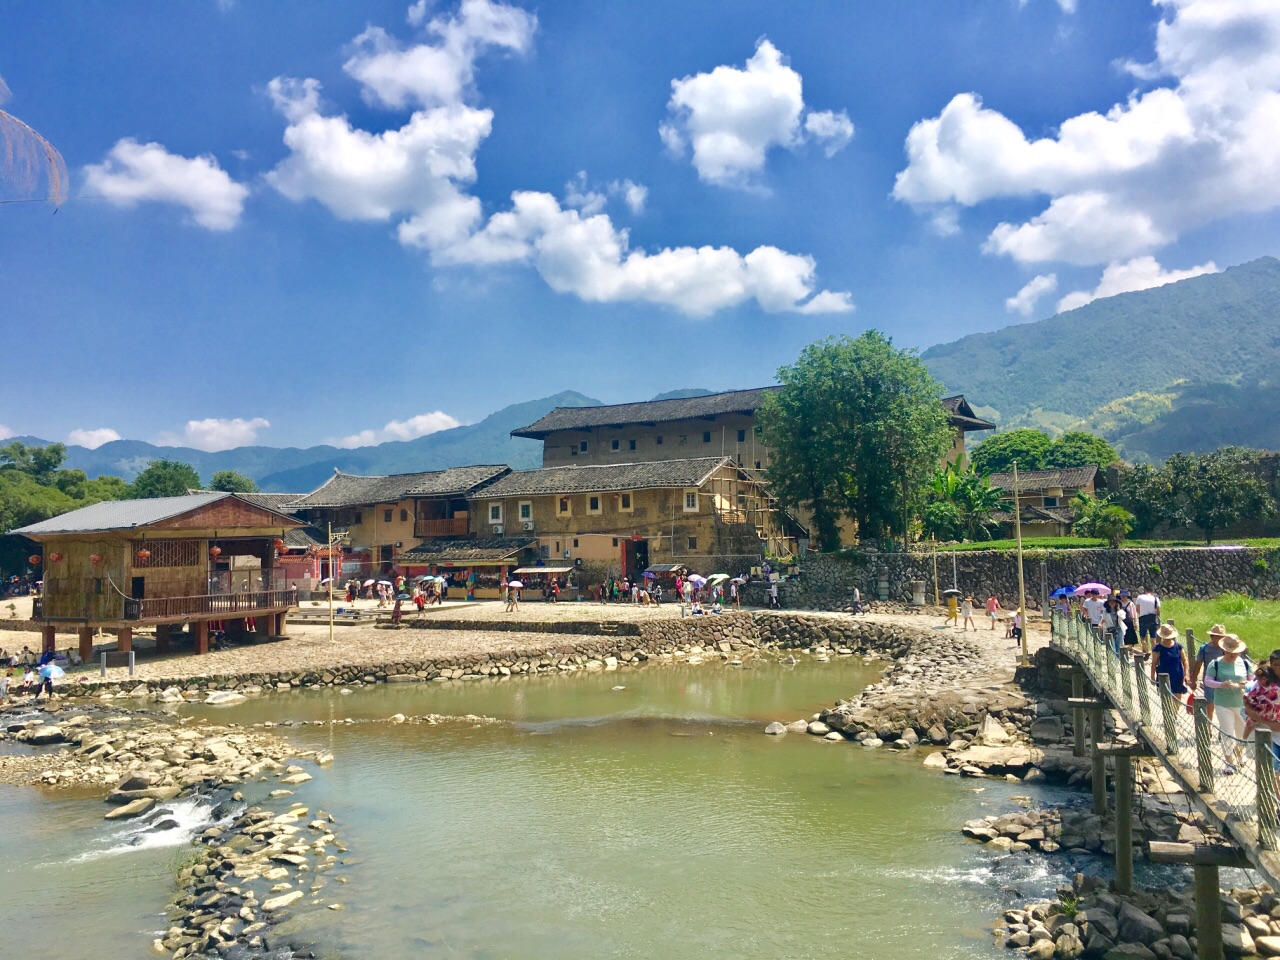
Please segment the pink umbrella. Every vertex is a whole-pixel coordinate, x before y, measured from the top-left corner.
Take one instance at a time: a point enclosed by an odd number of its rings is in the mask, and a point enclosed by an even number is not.
[[[1074,590],[1072,595],[1077,597],[1084,596],[1091,593],[1096,593],[1102,596],[1107,596],[1112,592],[1111,588],[1104,584],[1091,582],[1080,585]]]

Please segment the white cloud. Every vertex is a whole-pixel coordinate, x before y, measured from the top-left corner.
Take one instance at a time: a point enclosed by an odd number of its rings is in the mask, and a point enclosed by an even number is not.
[[[1060,313],[1075,309],[1096,299],[1113,296],[1122,293],[1148,289],[1198,276],[1219,272],[1219,269],[1213,261],[1184,270],[1164,270],[1153,256],[1143,256],[1124,262],[1115,262],[1108,265],[1104,271],[1097,287],[1092,291],[1075,291],[1064,296],[1059,302],[1057,308]]]
[[[416,0],[409,8],[406,14],[406,22],[411,26],[420,26],[424,23],[432,5],[431,0]]]
[[[316,199],[341,219],[394,222],[400,243],[424,250],[437,265],[528,264],[555,290],[593,302],[647,302],[668,306],[694,317],[755,299],[764,310],[804,313],[846,312],[854,308],[847,293],[816,290],[814,260],[764,245],[744,256],[732,248],[705,246],[660,249],[654,252],[630,248],[628,232],[617,227],[603,209],[616,197],[635,215],[644,212],[648,188],[625,179],[593,186],[583,171],[566,185],[564,204],[548,193],[516,191],[510,209],[485,217],[480,201],[467,191],[477,177],[475,154],[491,129],[493,113],[466,103],[477,55],[490,46],[519,52],[527,48],[536,21],[521,11],[485,0],[465,0],[457,16],[434,18],[426,30],[434,39],[407,49],[375,27],[362,34],[345,68],[362,83],[367,100],[394,107],[417,105],[405,124],[376,134],[353,126],[347,117],[324,112],[317,80],[273,79],[267,91],[288,122],[283,139],[291,153],[267,175],[268,182],[291,200]],[[841,123],[834,115],[815,121],[827,142],[840,135]]]
[[[781,52],[768,39],[761,39],[744,68],[722,65],[710,71],[672,81],[672,94],[668,104],[669,118],[659,126],[659,135],[672,154],[682,155],[687,146],[692,149],[692,162],[701,180],[724,186],[751,187],[764,167],[768,151],[775,147],[793,149],[804,143],[807,136],[817,142],[830,158],[852,138],[855,128],[845,112],[805,112],[802,76],[789,66]]]
[[[254,443],[259,431],[270,426],[269,420],[260,417],[251,419],[233,418],[211,418],[187,421],[181,438],[168,434],[161,435],[160,444],[170,446],[184,445],[209,452],[222,450]]]
[[[1021,288],[1013,297],[1007,298],[1005,302],[1006,310],[1010,312],[1015,312],[1025,317],[1030,316],[1039,300],[1044,296],[1053,292],[1057,289],[1058,280],[1056,274],[1037,275]]]
[[[11,428],[3,424],[0,424],[0,440],[4,440],[16,435],[16,432]]]
[[[188,158],[170,153],[160,143],[141,144],[129,137],[118,141],[108,153],[102,163],[85,167],[87,192],[104,198],[116,206],[131,207],[147,201],[173,204],[187,209],[195,223],[210,230],[225,231],[237,226],[249,189],[232,179],[210,155]]]
[[[374,445],[389,441],[405,441],[463,425],[461,421],[441,410],[418,415],[402,421],[390,421],[380,429],[367,429],[340,439],[328,441],[334,445],[345,448],[351,448]]]
[[[937,116],[917,122],[906,137],[907,166],[897,175],[893,196],[929,214],[940,205],[974,206],[1002,197],[1047,198],[1047,207],[1022,223],[1000,223],[992,230],[984,249],[1026,262],[1106,263],[1153,252],[1201,225],[1242,212],[1262,212],[1280,206],[1280,154],[1273,148],[1280,125],[1280,5],[1272,0],[1156,0],[1164,16],[1156,30],[1155,59],[1149,64],[1124,66],[1139,79],[1160,84],[1106,110],[1066,118],[1052,135],[1030,141],[1018,126],[972,93],[957,94]]]
[[[104,427],[92,429],[74,429],[69,432],[67,440],[68,443],[94,449],[108,442],[120,440],[121,436],[113,429]]]

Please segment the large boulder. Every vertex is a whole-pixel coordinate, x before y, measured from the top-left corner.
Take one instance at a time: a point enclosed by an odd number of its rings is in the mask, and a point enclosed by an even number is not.
[[[61,727],[53,725],[37,726],[25,734],[22,738],[26,742],[33,745],[47,745],[61,743],[67,739]]]
[[[1165,931],[1158,921],[1131,904],[1126,903],[1121,906],[1118,916],[1118,927],[1119,939],[1127,943],[1140,943],[1150,946],[1165,937]]]
[[[776,721],[767,725],[764,731],[766,735],[781,736],[787,734],[787,729],[786,725]]]
[[[1156,960],[1156,955],[1144,945],[1139,943],[1125,943],[1113,947],[1103,955],[1103,960]]]
[[[156,805],[156,800],[151,798],[139,798],[116,808],[106,814],[104,819],[111,820],[121,820],[141,816],[151,811]]]
[[[1004,728],[990,713],[984,717],[977,734],[977,738],[987,745],[999,745],[1008,743],[1010,738]]]

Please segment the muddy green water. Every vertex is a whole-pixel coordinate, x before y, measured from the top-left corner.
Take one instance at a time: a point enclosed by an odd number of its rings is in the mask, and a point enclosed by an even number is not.
[[[1057,878],[1042,859],[998,860],[957,834],[963,819],[1007,809],[1023,785],[959,780],[925,772],[916,761],[802,735],[762,736],[765,721],[805,717],[875,678],[863,663],[848,659],[734,668],[715,662],[489,682],[383,686],[350,693],[303,692],[222,708],[184,708],[184,713],[242,723],[351,719],[371,722],[293,728],[282,731],[301,745],[332,749],[336,759],[293,797],[334,814],[351,862],[333,873],[321,897],[346,909],[300,911],[280,929],[327,957],[342,958],[784,958],[983,958],[1001,955],[988,934],[996,910],[1015,900],[1051,891]],[[146,957],[177,867],[189,848],[176,837],[138,837],[103,824],[100,798],[3,787],[0,797],[5,839],[0,865],[0,934],[31,958]],[[393,725],[381,721],[396,713],[484,714],[509,721],[499,725]],[[195,804],[178,812],[194,829],[203,811]]]

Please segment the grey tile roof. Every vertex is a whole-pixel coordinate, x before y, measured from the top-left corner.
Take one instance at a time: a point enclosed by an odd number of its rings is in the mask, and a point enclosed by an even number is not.
[[[35,537],[47,534],[97,532],[142,527],[156,524],[229,497],[245,500],[241,495],[218,492],[209,492],[172,497],[100,502],[10,532]],[[281,527],[290,525],[289,518],[280,516]]]
[[[648,425],[735,413],[754,414],[768,394],[780,390],[778,385],[712,394],[698,397],[585,407],[557,407],[531,425],[512,431],[512,436],[542,440],[553,432],[565,430],[585,430],[606,426]],[[970,430],[995,429],[994,424],[977,417],[962,394],[942,400],[951,417],[951,425]]]
[[[537,538],[493,537],[470,540],[447,540],[425,541],[395,558],[395,562],[407,564],[437,564],[451,561],[462,562],[505,560],[513,557],[537,544]]]
[[[315,526],[294,528],[286,532],[283,537],[286,547],[293,549],[299,549],[326,546],[326,532]]]
[[[1024,504],[1021,513],[1021,522],[1055,522],[1067,524],[1073,524],[1076,518],[1075,510],[1068,508],[1047,508],[1029,504]],[[991,515],[992,520],[999,523],[1013,523],[1014,518],[1012,510],[994,511]]]
[[[1081,467],[1063,468],[1044,470],[1019,472],[1018,481],[1019,494],[1035,493],[1052,488],[1062,488],[1066,490],[1075,490],[1087,487],[1095,481],[1098,469],[1094,464]],[[1013,493],[1013,473],[992,473],[989,479],[992,486]]]
[[[292,513],[292,505],[306,494],[294,493],[255,493],[239,494],[242,499],[253,504],[281,513],[288,514]]]
[[[481,484],[510,471],[507,465],[482,465],[451,468],[443,470],[385,476],[359,476],[338,472],[317,490],[294,501],[291,507],[295,510],[317,507],[340,507],[390,503],[416,496],[465,495]]]
[[[511,432],[513,436],[543,439],[553,431],[637,424],[650,424],[732,413],[753,413],[762,403],[764,396],[781,388],[775,386],[725,392],[697,397],[589,407],[557,407],[535,423]]]
[[[660,488],[690,488],[699,486],[716,469],[733,461],[725,456],[693,459],[657,461],[624,464],[559,466],[510,473],[474,494],[478,498],[493,498],[620,491]]]

